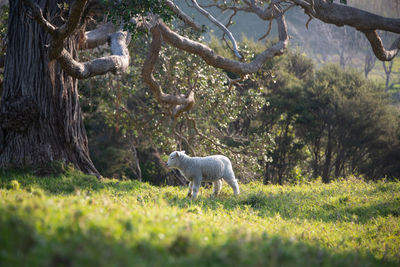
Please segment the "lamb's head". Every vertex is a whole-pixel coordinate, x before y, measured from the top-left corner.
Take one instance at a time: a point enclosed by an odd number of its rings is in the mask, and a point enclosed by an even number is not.
[[[185,153],[185,151],[173,151],[169,156],[167,163],[166,163],[168,167],[173,168],[177,168],[179,167],[179,163]]]

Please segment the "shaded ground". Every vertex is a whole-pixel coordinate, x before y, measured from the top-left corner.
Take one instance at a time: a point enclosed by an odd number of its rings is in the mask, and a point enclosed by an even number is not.
[[[354,179],[325,185],[318,182],[294,186],[265,186],[259,183],[241,185],[242,193],[237,199],[233,196],[230,188],[225,184],[221,195],[216,198],[210,198],[211,189],[202,188],[199,199],[194,202],[186,198],[186,187],[156,187],[134,181],[99,180],[76,172],[70,172],[64,176],[49,178],[39,178],[25,174],[0,172],[0,262],[15,266],[27,265],[34,266],[52,265],[63,266],[79,265],[120,266],[173,266],[193,265],[198,266],[351,266],[398,266],[400,262],[400,221],[399,217],[400,201],[400,183],[381,183],[370,184]]]

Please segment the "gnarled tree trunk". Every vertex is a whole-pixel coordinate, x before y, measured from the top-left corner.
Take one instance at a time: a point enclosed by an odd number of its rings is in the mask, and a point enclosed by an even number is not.
[[[3,93],[0,106],[0,167],[11,167],[15,168],[36,167],[55,161],[70,163],[87,173],[99,175],[89,156],[87,137],[83,123],[78,91],[77,89],[78,81],[65,73],[57,62],[49,60],[48,46],[51,36],[30,16],[28,8],[24,5],[22,0],[10,1],[10,6],[8,36],[9,40],[7,52],[4,76]],[[44,16],[56,26],[63,23],[60,18],[61,12],[67,12],[60,9],[64,2],[71,4],[72,1],[57,1],[38,0],[37,2],[44,12]],[[75,59],[77,55],[78,37],[72,37],[65,40],[64,46]]]

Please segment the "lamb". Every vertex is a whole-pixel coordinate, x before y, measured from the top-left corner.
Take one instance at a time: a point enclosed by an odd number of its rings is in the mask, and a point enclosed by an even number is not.
[[[188,197],[196,198],[198,193],[201,182],[213,182],[213,195],[217,196],[222,187],[222,179],[224,179],[232,188],[235,195],[240,193],[238,184],[234,174],[230,160],[226,157],[222,155],[217,155],[202,157],[191,157],[185,154],[185,151],[174,151],[169,156],[167,164],[167,167],[179,169],[189,182],[189,186]]]

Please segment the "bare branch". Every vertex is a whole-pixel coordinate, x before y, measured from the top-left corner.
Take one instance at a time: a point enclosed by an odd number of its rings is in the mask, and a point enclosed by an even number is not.
[[[230,16],[227,23],[226,22],[225,27],[228,27],[233,24],[233,20],[232,22],[234,16],[236,16],[237,12],[237,11],[238,10],[234,9],[232,14]]]
[[[201,138],[206,140],[215,146],[215,149],[220,152],[223,152],[218,148],[222,148],[228,150],[233,153],[238,154],[246,153],[249,154],[253,154],[247,150],[251,149],[252,148],[248,147],[238,150],[232,148],[220,143],[215,141],[211,138],[201,132],[200,131],[197,126],[197,123],[195,119],[188,116],[190,115],[186,114],[185,113],[186,120],[192,123],[192,126],[198,136],[202,137]]]
[[[377,58],[382,61],[390,61],[398,54],[400,47],[400,38],[397,38],[392,45],[389,50],[385,49],[382,41],[377,31],[364,31],[365,36],[366,36],[370,43],[374,53]]]
[[[306,28],[309,29],[309,24],[313,18],[310,14],[306,14],[310,17],[309,18],[306,23]]]
[[[203,4],[198,4],[203,8],[213,8],[211,7],[217,8],[222,11],[230,10],[237,11],[235,12],[240,11],[253,13],[252,9],[246,5],[240,5],[238,4],[234,6],[229,6],[225,4],[212,3],[210,4],[205,5]],[[192,5],[191,7],[193,7]]]
[[[386,61],[390,61],[398,54],[400,47],[400,38],[397,39],[388,50],[386,50],[380,37],[376,31],[379,30],[396,33],[400,33],[400,19],[396,18],[387,18],[356,8],[345,5],[341,5],[323,0],[290,0],[304,9],[306,14],[310,17],[306,24],[307,29],[312,18],[316,18],[328,24],[333,24],[337,26],[344,26],[346,25],[354,28],[364,33],[370,43],[374,53],[379,60]]]
[[[243,75],[257,72],[267,60],[275,56],[282,54],[286,48],[288,43],[288,36],[286,23],[283,15],[275,11],[277,15],[276,16],[277,26],[278,24],[279,41],[274,45],[255,57],[251,63],[247,63],[225,58],[216,54],[214,51],[207,46],[195,41],[189,39],[180,35],[168,28],[165,24],[161,22],[156,26],[162,34],[163,40],[176,47],[183,50],[200,56],[210,65],[237,73],[239,75]]]
[[[146,26],[150,31],[152,35],[152,40],[148,55],[142,69],[142,78],[152,91],[153,95],[159,103],[169,104],[172,107],[171,114],[175,119],[182,113],[191,109],[195,102],[192,88],[184,95],[177,96],[164,93],[159,83],[155,80],[153,75],[154,67],[159,56],[162,43],[164,41],[180,49],[200,56],[210,65],[237,73],[241,76],[240,79],[235,79],[230,82],[230,88],[236,83],[242,80],[245,75],[249,73],[253,73],[259,70],[267,59],[271,58],[277,55],[281,55],[287,46],[288,38],[287,27],[282,12],[279,8],[274,8],[274,15],[277,21],[279,36],[279,42],[266,50],[255,58],[252,63],[245,63],[226,58],[219,56],[210,48],[200,43],[181,36],[167,27],[161,20],[154,16],[147,21]]]
[[[195,21],[180,9],[176,4],[169,0],[165,0],[165,2],[177,16],[180,19],[191,27],[196,30],[201,30],[201,27],[195,23]]]
[[[43,12],[38,5],[31,0],[23,0],[25,5],[31,8],[35,20],[48,32],[52,35],[52,40],[50,45],[49,54],[50,59],[55,59],[60,56],[63,50],[64,40],[72,34],[77,28],[81,19],[87,0],[77,0],[72,4],[69,15],[68,20],[65,24],[60,27],[56,27],[43,17]]]
[[[110,40],[110,35],[115,32],[115,27],[113,23],[109,22],[104,24],[100,25],[95,29],[94,30],[85,32],[85,33],[82,39],[83,39],[80,43],[80,45],[79,49],[90,49],[95,48],[106,43]]]
[[[69,16],[67,22],[60,27],[56,29],[55,33],[51,35],[53,37],[50,45],[49,54],[50,59],[57,59],[62,53],[65,39],[69,37],[78,28],[87,0],[75,0],[70,8]]]
[[[93,48],[110,41],[112,55],[107,57],[98,58],[90,61],[81,63],[75,60],[72,56],[64,47],[64,40],[76,31],[79,25],[87,0],[77,0],[72,4],[67,22],[58,28],[51,24],[43,17],[43,13],[39,6],[31,0],[24,0],[24,3],[31,8],[34,15],[35,20],[39,22],[49,32],[52,37],[49,50],[49,58],[57,60],[66,73],[75,78],[79,79],[83,79],[98,75],[101,75],[110,72],[117,74],[128,68],[130,59],[129,52],[127,48],[130,38],[129,33],[120,31],[110,34],[115,27],[111,24],[106,24],[93,31],[85,33],[79,47],[81,49]]]
[[[376,61],[376,56],[374,56],[373,51],[370,50],[372,49],[368,49],[368,50],[365,57],[364,66],[364,70],[365,78],[367,78],[369,73],[371,72],[375,65]]]
[[[234,79],[232,79],[228,77],[227,76],[228,80],[228,90],[231,91],[233,86],[234,85],[235,85],[244,80],[245,76],[241,76],[241,77]]]
[[[288,6],[283,10],[283,14],[284,14],[290,9],[296,5],[294,4],[292,4]]]
[[[84,11],[85,6],[88,0],[75,0],[71,6],[67,22],[59,28],[59,37],[60,39],[64,39],[71,35],[77,28],[78,27]]]
[[[48,32],[51,34],[55,34],[57,28],[44,18],[43,13],[40,7],[35,3],[31,0],[23,0],[24,4],[29,7],[30,7],[33,14],[34,19]]]
[[[159,27],[155,26],[151,28],[152,40],[149,51],[148,55],[143,65],[142,72],[142,77],[144,81],[150,88],[154,96],[159,103],[170,104],[173,106],[173,110],[171,111],[171,115],[176,118],[177,117],[184,112],[190,110],[193,106],[195,102],[194,93],[191,89],[186,96],[182,95],[180,96],[176,96],[164,93],[161,87],[155,79],[154,80],[153,72],[155,64],[158,58],[162,43],[162,36]]]
[[[326,23],[341,26],[347,25],[362,31],[381,30],[396,33],[400,33],[400,19],[392,18],[387,18],[356,8],[345,5],[342,5],[334,3],[330,3],[324,0],[313,0],[314,5],[304,0],[290,0],[302,7],[314,17]]]
[[[190,143],[186,137],[185,137],[180,133],[178,133],[177,128],[177,121],[178,120],[174,119],[172,129],[173,129],[173,133],[180,139],[183,140],[189,149],[191,154],[194,156],[196,156],[196,152],[195,150]]]
[[[195,130],[196,134],[202,138],[207,140],[209,142],[214,145],[216,149],[220,152],[219,147],[221,147],[225,149],[230,149],[230,148],[222,144],[216,142],[212,139],[210,138],[206,135],[200,132],[200,131],[197,126],[196,120],[190,117],[186,114],[185,114],[188,121],[192,123],[193,129]]]
[[[127,43],[128,33],[120,31],[111,35],[111,50],[113,55],[106,57],[99,58],[83,63],[75,61],[72,57],[69,52],[64,49],[61,51],[61,55],[57,59],[63,69],[71,76],[78,79],[85,79],[93,76],[100,75],[110,72],[117,74],[124,71],[129,65],[130,58],[128,49],[127,48]]]
[[[269,8],[271,7],[269,6],[263,10],[255,4],[255,0],[244,0],[245,3],[250,6],[251,9],[257,16],[263,20],[271,20],[273,17],[273,9]]]
[[[228,37],[231,41],[233,46],[233,50],[236,56],[240,59],[242,59],[242,56],[239,54],[237,44],[232,34],[221,22],[214,18],[211,14],[201,7],[199,5],[196,0],[192,0],[192,2],[197,10],[206,17],[224,32]]]
[[[267,32],[262,36],[258,39],[260,41],[265,38],[269,35],[272,28],[272,17],[269,21],[269,24]]]

